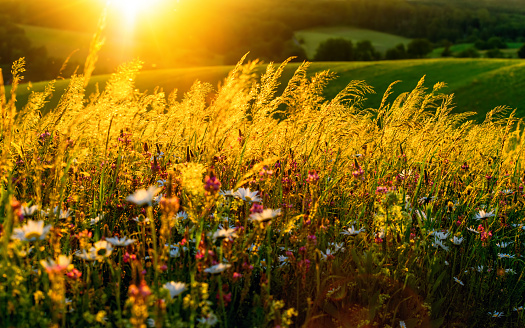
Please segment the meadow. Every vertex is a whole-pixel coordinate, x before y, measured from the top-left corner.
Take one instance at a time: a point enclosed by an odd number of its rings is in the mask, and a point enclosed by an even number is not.
[[[24,68],[22,59],[13,65],[14,83],[5,94],[0,87],[1,124],[0,267],[0,322],[7,327],[472,327],[515,327],[524,325],[524,185],[522,119],[500,107],[490,110],[480,124],[454,108],[462,102],[443,91],[444,84],[421,80],[407,92],[392,95],[397,83],[365,107],[364,102],[374,90],[365,81],[345,78],[344,65],[353,65],[352,73],[369,70],[395,82],[402,71],[416,74],[418,64],[442,72],[443,61],[397,62],[397,70],[382,69],[389,63],[343,63],[330,67],[340,74],[339,90],[333,91],[335,75],[324,64],[267,65],[263,68],[255,62],[239,62],[218,85],[197,81],[181,96],[160,90],[141,91],[141,78],[163,83],[156,71],[139,74],[141,62],[124,63],[111,77],[92,77],[99,87],[89,86],[89,73],[73,76],[60,87],[51,82],[22,101],[17,95],[28,88],[19,84]],[[501,87],[521,66],[515,61],[450,61],[458,77],[463,70],[502,78],[491,87]],[[203,68],[198,74],[219,77],[213,69]],[[449,78],[451,85],[461,91],[462,79]],[[60,98],[51,106],[45,103],[53,92]],[[180,78],[193,79],[195,71]],[[469,86],[482,88],[484,81]]]
[[[399,44],[405,44],[405,47],[410,41],[410,39],[399,36],[367,29],[345,26],[336,26],[334,27],[319,27],[306,29],[297,31],[294,33],[295,37],[304,49],[309,58],[314,58],[318,47],[321,43],[331,38],[344,38],[350,40],[355,44],[360,41],[369,40],[377,51],[383,54],[389,49],[393,48]]]
[[[437,83],[445,81],[446,85],[440,92],[454,95],[454,113],[472,112],[471,118],[481,123],[489,111],[498,106],[508,106],[508,113],[516,108],[516,117],[525,117],[525,101],[521,94],[521,90],[525,85],[523,61],[512,59],[470,59],[440,58],[438,59],[383,61],[377,62],[350,62],[312,63],[306,75],[310,77],[328,69],[338,77],[329,81],[323,90],[323,96],[331,99],[352,80],[365,80],[375,91],[366,95],[362,108],[377,107],[381,102],[383,95],[393,81],[401,81],[392,87],[394,97],[410,91],[415,87],[420,79],[425,76],[425,87],[430,88]],[[158,87],[168,94],[176,90],[180,96],[188,91],[196,80],[208,83],[214,86],[214,93],[218,85],[235,66],[207,66],[172,69],[144,70],[138,73],[134,81],[135,85],[139,90],[152,92]],[[17,109],[23,108],[32,92],[43,92],[50,82],[37,82],[39,83],[22,84],[17,91]],[[53,85],[56,91],[50,95],[41,111],[45,113],[57,106],[62,94],[71,81],[67,79],[56,81]],[[301,63],[291,63],[284,68],[277,91],[281,93]],[[87,95],[95,92],[97,88],[103,88],[112,75],[94,75],[85,90]],[[257,65],[254,69],[259,75],[264,72],[266,65]]]

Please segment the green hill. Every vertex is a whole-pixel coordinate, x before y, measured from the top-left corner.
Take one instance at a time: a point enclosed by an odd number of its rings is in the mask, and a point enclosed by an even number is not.
[[[376,93],[369,96],[364,106],[377,108],[386,89],[394,81],[403,81],[395,85],[391,100],[400,93],[412,90],[425,74],[425,85],[430,89],[436,82],[445,82],[448,86],[442,92],[455,94],[456,112],[472,111],[479,113],[473,118],[482,120],[487,112],[497,106],[504,105],[518,109],[517,115],[525,118],[525,99],[521,92],[525,87],[525,61],[510,59],[428,59],[426,60],[415,60],[363,62],[311,63],[310,74],[329,69],[338,73],[338,78],[330,83],[325,91],[327,97],[333,96],[352,80],[364,80],[375,89]],[[168,93],[177,88],[179,93],[187,91],[196,79],[217,85],[231,69],[231,65],[195,68],[142,71],[136,79],[136,86],[140,91],[152,90],[159,85]],[[63,89],[67,84],[67,80],[57,82],[55,94],[47,108],[51,108],[56,104]],[[19,107],[24,104],[30,92],[28,86],[20,86],[18,101]],[[109,75],[94,76],[87,91],[93,90],[96,82],[102,87]],[[290,78],[298,64],[289,64],[283,75],[284,80]],[[34,83],[31,90],[39,91],[43,89],[46,83]]]
[[[410,43],[410,39],[394,35],[371,30],[344,26],[340,26],[338,27],[321,27],[302,30],[295,32],[295,37],[305,50],[307,54],[308,58],[313,58],[320,43],[321,43],[331,38],[344,38],[350,40],[354,43],[365,40],[370,40],[375,49],[384,54],[388,49],[392,48],[401,43],[406,44]]]

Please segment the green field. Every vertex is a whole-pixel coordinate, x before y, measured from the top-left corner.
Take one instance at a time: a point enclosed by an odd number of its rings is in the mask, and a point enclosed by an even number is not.
[[[326,96],[330,97],[334,95],[352,80],[363,80],[375,88],[376,94],[371,94],[365,103],[366,107],[377,108],[389,84],[398,80],[403,81],[395,85],[391,99],[403,92],[411,91],[421,78],[426,75],[425,85],[431,89],[436,82],[445,82],[448,86],[442,92],[455,94],[456,112],[472,111],[478,113],[475,118],[481,121],[487,112],[497,106],[504,105],[517,109],[518,116],[525,117],[525,99],[520,92],[525,86],[525,62],[511,59],[428,59],[426,60],[414,60],[363,62],[313,63],[308,71],[312,74],[324,70],[337,71],[338,78],[330,83],[326,89]],[[227,65],[209,67],[142,71],[137,78],[136,86],[140,91],[151,90],[158,85],[168,93],[175,89],[179,89],[179,95],[188,90],[195,80],[212,83],[215,87],[225,77],[232,67]],[[68,84],[67,80],[57,82],[56,91],[46,109],[52,108],[57,103],[63,89]],[[88,92],[93,91],[96,83],[102,88],[109,75],[93,76]],[[19,89],[19,104],[24,104],[30,92],[26,84]],[[289,64],[284,73],[283,79],[288,79],[299,64]],[[33,83],[31,90],[42,91],[46,83]]]
[[[507,45],[507,49],[499,49],[502,53],[511,58],[518,58],[517,53],[518,49],[522,46],[522,43],[514,42],[508,42]],[[462,51],[471,48],[475,48],[473,43],[463,43],[461,44],[455,44],[450,47],[451,52],[453,57]],[[444,47],[436,47],[427,57],[434,58],[440,58],[441,54],[444,50]],[[486,51],[476,49],[480,54],[481,58],[485,56]]]
[[[295,38],[301,43],[307,54],[308,58],[313,58],[320,43],[321,43],[331,38],[344,38],[350,40],[354,43],[365,40],[370,40],[375,49],[382,53],[389,49],[401,43],[406,44],[410,43],[410,39],[390,34],[364,29],[356,28],[345,26],[341,26],[339,27],[322,27],[302,30],[295,32]]]

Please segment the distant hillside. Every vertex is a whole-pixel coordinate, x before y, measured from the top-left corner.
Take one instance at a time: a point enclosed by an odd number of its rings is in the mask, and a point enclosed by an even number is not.
[[[339,77],[325,88],[327,97],[332,97],[352,80],[364,80],[375,88],[376,94],[369,95],[366,107],[378,107],[389,84],[398,80],[403,81],[395,85],[394,93],[390,98],[391,102],[397,94],[412,90],[422,76],[426,75],[426,87],[431,88],[436,82],[445,82],[448,86],[442,92],[455,94],[456,112],[473,111],[477,113],[475,119],[482,120],[487,112],[497,106],[504,105],[518,109],[517,115],[525,118],[525,97],[521,94],[525,86],[525,61],[508,59],[429,59],[412,61],[350,62],[328,63],[313,63],[309,71],[312,74],[327,69],[337,72]],[[187,91],[196,79],[216,85],[230,72],[231,66],[210,67],[148,71],[141,72],[136,80],[136,86],[140,91],[152,90],[159,85],[168,93],[177,88],[179,93]],[[57,82],[55,94],[46,110],[54,107],[68,82],[66,80]],[[18,105],[23,107],[30,92],[25,85],[19,89]],[[95,83],[99,83],[102,88],[109,75],[95,76],[92,80],[88,92],[93,91]],[[283,80],[289,79],[299,64],[291,64],[285,70]],[[34,83],[31,90],[42,91],[46,83]]]
[[[295,36],[296,39],[306,51],[308,58],[312,59],[316,52],[318,45],[331,38],[344,38],[352,41],[354,44],[359,41],[368,40],[370,41],[376,50],[383,54],[389,49],[392,48],[401,43],[407,45],[410,41],[410,39],[394,35],[371,30],[345,26],[341,26],[337,27],[319,27],[296,31]]]

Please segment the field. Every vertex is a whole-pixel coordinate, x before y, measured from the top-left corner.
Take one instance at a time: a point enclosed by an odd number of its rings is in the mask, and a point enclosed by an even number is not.
[[[519,48],[524,44],[522,43],[511,42],[506,44],[508,48],[499,50],[506,56],[510,58],[518,58],[517,52]],[[452,56],[454,56],[465,50],[470,48],[474,48],[474,43],[463,43],[461,44],[455,44],[450,47],[450,51],[452,52]],[[441,53],[444,51],[444,47],[437,47],[427,56],[430,58],[437,58],[441,57]],[[478,50],[480,57],[484,57],[486,53],[486,49],[482,51]]]
[[[401,43],[406,44],[410,43],[410,39],[398,36],[371,30],[343,26],[341,27],[324,27],[314,28],[297,31],[295,33],[295,37],[306,51],[308,58],[313,58],[320,43],[321,43],[331,38],[344,38],[352,41],[354,44],[363,40],[369,40],[376,50],[384,54],[388,49],[392,48]]]
[[[507,106],[512,109],[517,109],[516,116],[525,117],[525,99],[520,96],[521,88],[525,86],[524,63],[519,60],[497,59],[431,59],[414,61],[407,60],[397,61],[329,63],[312,63],[309,74],[330,70],[336,73],[338,78],[330,82],[325,89],[325,95],[330,99],[351,80],[364,80],[375,89],[375,94],[367,94],[363,107],[378,108],[383,94],[391,83],[398,80],[402,81],[394,86],[394,96],[412,90],[425,74],[425,87],[432,88],[437,82],[444,82],[448,85],[443,92],[454,94],[455,112],[474,112],[473,119],[481,121],[485,118],[486,113],[498,106]],[[180,96],[187,91],[196,79],[210,83],[216,87],[232,68],[227,66],[215,66],[210,67],[141,71],[136,78],[136,87],[141,91],[152,91],[157,85],[168,93],[177,89]],[[27,85],[20,86],[18,108],[24,105],[31,91],[43,91],[47,82],[33,83],[30,90]],[[57,91],[44,111],[56,106],[62,91],[70,81],[65,80],[56,82]],[[88,94],[95,90],[95,84],[102,88],[110,75],[94,76],[88,88]],[[299,64],[290,64],[285,68],[281,82],[287,82]],[[259,73],[263,70],[264,66],[256,68]]]
[[[85,94],[83,76],[77,76],[56,87],[56,101],[40,114],[51,88],[26,100],[1,99],[2,112],[0,128],[2,184],[0,202],[0,321],[7,327],[401,327],[523,327],[525,299],[523,157],[525,142],[516,118],[500,118],[500,110],[492,111],[481,125],[466,121],[463,114],[452,114],[452,100],[434,80],[448,76],[459,103],[513,92],[504,87],[512,82],[518,91],[521,62],[510,60],[431,60],[410,62],[350,63],[257,66],[251,63],[229,67],[143,72],[137,77],[141,64],[135,61],[122,66],[117,73],[92,79],[101,84],[97,93]],[[360,77],[378,80],[377,93],[389,93],[385,86],[402,77],[410,82],[394,88],[409,93],[366,105],[361,102],[373,90]],[[169,97],[161,91],[142,93],[157,84],[169,91],[175,87],[191,90],[180,98]],[[219,88],[203,82],[188,83],[196,77],[215,83],[229,71]],[[23,64],[16,63],[12,91],[16,90]],[[414,82],[426,71],[430,90]],[[333,75],[326,68],[336,71],[341,77],[330,85]]]

